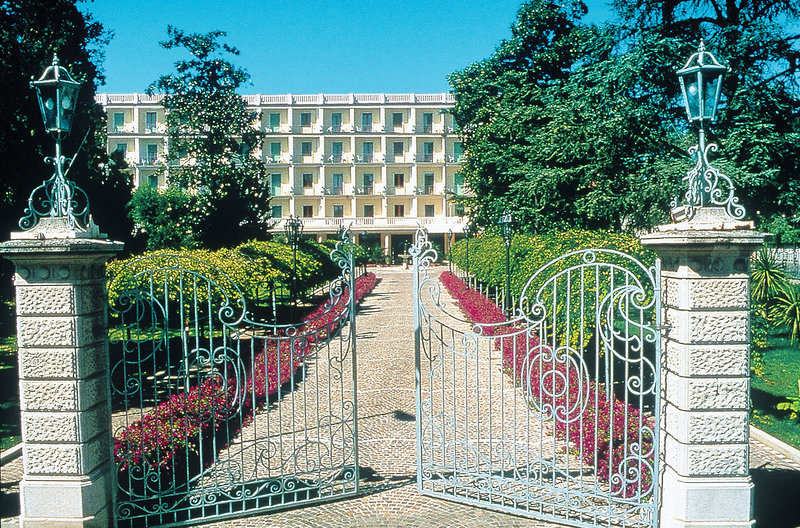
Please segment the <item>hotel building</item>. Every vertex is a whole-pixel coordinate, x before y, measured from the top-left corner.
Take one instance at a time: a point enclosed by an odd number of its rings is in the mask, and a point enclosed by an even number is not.
[[[462,233],[466,218],[451,198],[466,192],[460,172],[462,150],[450,110],[455,102],[452,94],[373,94],[251,95],[243,96],[249,107],[260,115],[260,125],[265,135],[260,155],[266,164],[272,214],[276,220],[297,214],[303,221],[304,233],[321,239],[335,235],[341,226],[350,226],[357,239],[368,244],[380,243],[385,253],[396,255],[403,252],[418,225],[425,225],[435,243],[444,246],[447,233]],[[108,150],[123,150],[135,186],[146,185],[161,187],[166,183],[160,169],[168,148],[165,123],[165,109],[160,105],[161,96],[138,94],[97,94],[96,101],[106,110],[108,126]],[[283,222],[279,220],[272,229],[281,231]]]

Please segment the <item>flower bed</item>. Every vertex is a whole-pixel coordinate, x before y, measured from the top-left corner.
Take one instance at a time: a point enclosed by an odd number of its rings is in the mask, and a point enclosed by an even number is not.
[[[254,411],[291,378],[302,365],[305,356],[312,351],[317,341],[326,339],[340,328],[349,297],[346,285],[334,305],[329,299],[303,318],[296,337],[271,340],[253,358],[253,371],[248,374],[246,386],[238,390],[233,379],[225,381],[217,371],[186,392],[172,395],[170,399],[157,405],[152,411],[132,423],[114,438],[114,455],[119,471],[125,471],[131,466],[144,465],[169,471],[180,455],[198,452],[200,438],[215,432],[238,411],[235,404],[242,397],[244,422],[251,418]],[[374,273],[368,273],[355,280],[355,299],[358,303],[378,283]]]
[[[535,336],[528,336],[522,329],[506,325],[491,326],[506,321],[503,311],[487,298],[468,286],[450,271],[440,274],[440,281],[454,298],[468,319],[479,325],[483,335],[497,336],[497,346],[502,348],[504,371],[520,384],[525,383],[529,386],[523,387],[536,407],[549,409],[555,417],[552,421],[557,438],[569,440],[574,453],[580,456],[584,464],[596,468],[597,478],[610,484],[612,494],[626,498],[636,497],[647,494],[653,483],[652,471],[654,454],[652,433],[654,427],[637,409],[614,397],[606,398],[606,385],[590,380],[587,384],[576,367],[567,359],[551,352],[549,347],[541,346]]]

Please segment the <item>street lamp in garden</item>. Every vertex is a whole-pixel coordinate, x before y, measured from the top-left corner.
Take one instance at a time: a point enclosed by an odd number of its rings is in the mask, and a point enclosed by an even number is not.
[[[683,179],[686,184],[686,188],[677,192],[672,204],[672,216],[675,221],[690,220],[695,217],[698,208],[712,208],[725,211],[730,218],[741,219],[746,215],[744,208],[735,196],[733,183],[729,178],[711,165],[708,159],[708,153],[719,149],[715,143],[706,144],[705,135],[706,125],[714,121],[720,96],[723,76],[730,69],[718,62],[714,55],[707,51],[701,41],[698,51],[692,55],[683,67],[677,71],[688,120],[698,125],[699,143],[689,149],[689,153],[695,160],[695,166]]]
[[[293,310],[297,302],[297,246],[303,231],[303,223],[299,216],[291,216],[285,221],[284,228],[287,239],[292,248],[293,254],[292,292],[292,302]]]
[[[70,229],[86,227],[86,218],[88,214],[88,198],[83,190],[70,181],[65,179],[73,160],[62,155],[61,143],[71,132],[78,94],[81,83],[75,81],[64,67],[60,66],[58,58],[54,55],[53,60],[38,80],[32,80],[30,84],[36,93],[45,129],[56,141],[55,157],[46,157],[45,162],[54,164],[55,168],[54,175],[32,191],[23,217],[19,222],[20,227],[25,230],[34,228],[41,218],[47,217],[58,220],[62,227]]]
[[[448,261],[448,267],[451,274],[452,272],[452,267],[451,256],[452,252],[451,250],[453,235],[452,229],[448,229],[447,234],[446,247],[447,245],[446,253],[446,257]]]
[[[469,280],[470,265],[469,256],[469,245],[470,237],[472,233],[472,228],[469,222],[464,225],[463,231],[465,236],[465,242],[466,246],[465,251],[466,259],[466,266],[467,280]]]
[[[506,248],[505,261],[506,268],[505,283],[505,293],[503,303],[503,308],[506,309],[506,299],[509,299],[509,310],[511,306],[510,303],[511,294],[510,285],[510,249],[512,238],[512,223],[513,219],[510,213],[507,212],[499,218],[498,223],[501,229],[504,243]]]

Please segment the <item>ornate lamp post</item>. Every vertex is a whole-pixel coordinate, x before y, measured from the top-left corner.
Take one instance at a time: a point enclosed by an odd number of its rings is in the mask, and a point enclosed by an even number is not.
[[[513,219],[511,213],[507,212],[499,218],[498,225],[501,227],[503,239],[506,249],[505,262],[506,266],[505,285],[505,292],[503,306],[504,310],[506,307],[506,299],[509,298],[509,309],[511,296],[510,283],[510,249],[512,238],[512,223]]]
[[[59,65],[58,57],[54,55],[52,65],[46,68],[40,79],[31,81],[31,87],[35,89],[43,121],[47,131],[56,141],[55,157],[45,157],[45,162],[54,164],[55,168],[53,176],[34,189],[29,198],[25,214],[18,224],[24,230],[29,230],[36,226],[42,217],[65,219],[67,228],[85,227],[88,210],[88,196],[72,182],[65,178],[73,160],[62,156],[61,141],[67,137],[71,131],[78,92],[81,84],[73,79],[67,70]]]
[[[470,272],[469,249],[469,243],[470,237],[472,233],[472,228],[469,222],[464,225],[464,229],[463,231],[465,236],[466,250],[466,270],[468,277]]]
[[[708,153],[719,149],[715,143],[706,144],[705,135],[706,124],[715,121],[721,89],[723,75],[730,69],[720,64],[710,52],[705,51],[704,45],[701,41],[698,51],[692,55],[684,66],[676,72],[678,76],[689,122],[698,124],[699,143],[689,149],[689,154],[695,158],[695,166],[683,179],[686,184],[686,190],[677,192],[672,204],[672,213],[674,221],[689,220],[695,217],[697,207],[723,208],[728,216],[734,219],[742,219],[745,214],[744,207],[740,205],[734,194],[734,187],[730,178],[711,165],[708,159]]]
[[[299,216],[294,216],[290,215],[284,223],[284,228],[287,239],[293,250],[293,262],[292,285],[292,307],[296,306],[297,300],[297,272],[296,268],[297,260],[297,246],[303,231],[303,223]]]
[[[448,267],[450,272],[452,273],[451,250],[452,241],[453,237],[453,233],[452,229],[448,229],[447,234],[447,249],[446,254],[448,261]]]

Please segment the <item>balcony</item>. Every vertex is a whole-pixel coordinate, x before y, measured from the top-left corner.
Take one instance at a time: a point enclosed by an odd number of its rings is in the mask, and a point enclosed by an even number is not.
[[[333,187],[326,187],[324,190],[324,194],[330,196],[338,196],[343,195],[343,187],[339,186],[335,186]]]
[[[343,164],[352,163],[352,155],[348,154],[331,154],[325,157],[325,162],[333,164]]]
[[[363,124],[355,126],[355,133],[378,133],[383,132],[383,126],[374,124]]]
[[[424,153],[417,156],[416,159],[417,162],[427,163],[431,163],[434,161],[434,157],[433,153]]]
[[[434,194],[434,186],[432,185],[426,185],[422,187],[416,187],[414,190],[414,194],[417,195],[430,195]]]
[[[306,231],[329,232],[334,231],[341,225],[356,227],[364,226],[381,228],[416,229],[420,223],[425,226],[430,232],[445,233],[449,229],[455,232],[460,232],[466,220],[464,217],[447,217],[443,216],[427,217],[404,216],[400,217],[352,217],[345,217],[303,218],[304,227]],[[277,224],[270,230],[277,231],[283,231],[283,222]]]
[[[163,164],[163,160],[156,156],[152,156],[148,155],[140,158],[140,164],[147,166],[154,166]]]
[[[288,155],[284,157],[283,153],[278,155],[270,156],[265,156],[264,162],[267,164],[285,164],[289,162]]]
[[[357,195],[373,195],[374,193],[374,187],[372,186],[364,186],[366,187],[356,188],[354,190],[354,194]]]
[[[463,163],[465,160],[465,155],[463,153],[456,155],[452,154],[448,154],[446,157],[448,163]]]

